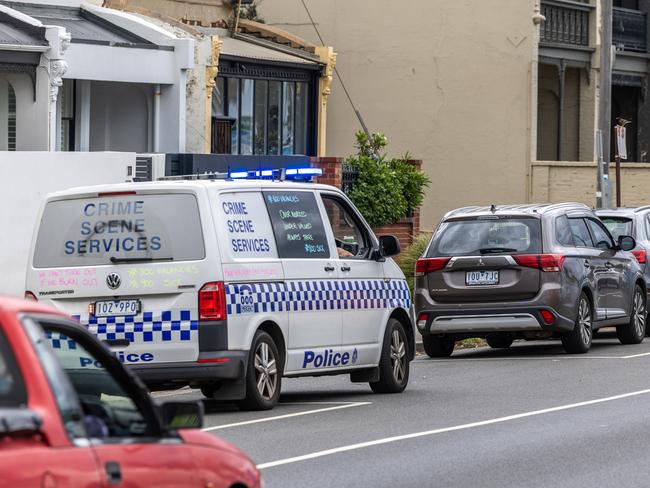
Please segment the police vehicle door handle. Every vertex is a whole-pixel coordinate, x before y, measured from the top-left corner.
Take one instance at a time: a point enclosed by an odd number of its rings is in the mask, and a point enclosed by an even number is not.
[[[347,265],[343,265],[341,268],[341,271],[345,272],[349,272],[351,269],[351,267]]]
[[[127,347],[130,345],[130,341],[126,339],[114,339],[112,340],[105,340],[103,341],[107,346],[112,347]]]
[[[122,483],[122,478],[120,464],[114,461],[110,461],[105,463],[105,467],[108,483],[110,485],[114,485]]]
[[[335,271],[335,267],[329,263],[325,265],[324,270],[327,272],[331,272]]]

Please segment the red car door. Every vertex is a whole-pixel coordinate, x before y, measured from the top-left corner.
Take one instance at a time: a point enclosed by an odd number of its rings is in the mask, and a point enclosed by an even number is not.
[[[50,354],[55,356],[83,411],[85,431],[91,446],[90,452],[95,454],[103,487],[184,487],[199,486],[190,450],[180,437],[164,432],[152,403],[145,393],[121,367],[114,367],[119,362],[89,335],[81,333],[68,323],[61,323],[51,320],[38,320],[50,345]]]
[[[38,358],[15,317],[2,314],[0,309],[0,416],[2,420],[0,431],[0,487],[43,487],[49,488],[62,487],[83,488],[98,487],[100,482],[95,455],[86,443],[75,444],[67,434],[82,426],[70,417],[67,426],[63,424],[63,417],[59,412],[51,390],[46,379],[38,367]]]

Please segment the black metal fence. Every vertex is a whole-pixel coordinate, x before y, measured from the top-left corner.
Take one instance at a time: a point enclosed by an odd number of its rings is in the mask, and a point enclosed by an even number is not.
[[[647,13],[634,10],[619,8],[613,8],[613,43],[619,49],[626,51],[643,53],[647,52]]]
[[[541,5],[541,13],[546,19],[541,25],[540,29],[541,41],[544,42],[582,46],[589,46],[589,18],[590,10],[588,6],[583,7],[576,5],[563,5],[559,2],[547,1],[543,1]]]
[[[342,173],[342,191],[346,193],[350,191],[356,182],[358,175],[358,170],[354,167],[347,164],[343,164]]]

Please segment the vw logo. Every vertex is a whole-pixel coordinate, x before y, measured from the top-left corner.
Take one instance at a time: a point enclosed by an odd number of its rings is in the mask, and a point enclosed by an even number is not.
[[[106,279],[106,283],[109,288],[114,290],[118,288],[121,284],[121,279],[118,273],[111,273],[107,275]]]

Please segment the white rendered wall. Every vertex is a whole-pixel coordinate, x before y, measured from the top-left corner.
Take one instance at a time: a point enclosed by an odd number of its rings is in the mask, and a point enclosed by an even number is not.
[[[0,283],[0,294],[23,295],[25,275],[29,249],[42,199],[49,193],[77,186],[123,182],[129,179],[128,166],[135,167],[135,153],[26,152],[0,152],[0,192],[3,202],[0,206]]]

